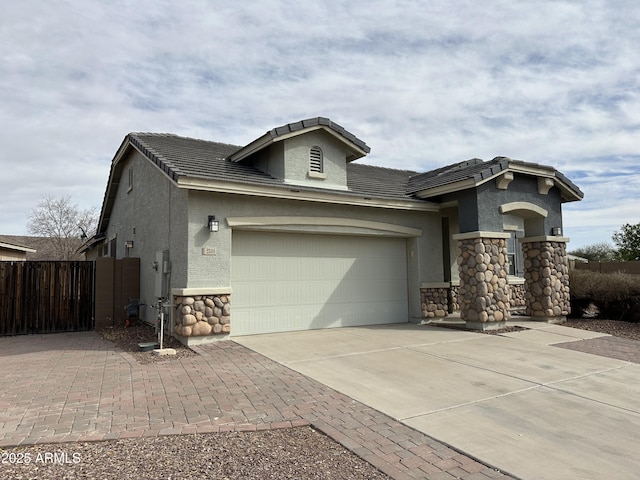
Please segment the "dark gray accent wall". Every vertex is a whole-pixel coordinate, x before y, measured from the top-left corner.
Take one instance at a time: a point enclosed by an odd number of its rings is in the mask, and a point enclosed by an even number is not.
[[[542,220],[542,232],[535,233],[535,235],[551,235],[551,229],[555,227],[562,227],[561,191],[553,186],[546,195],[538,194],[538,177],[520,174],[515,174],[514,179],[509,185],[507,190],[497,189],[495,179],[476,187],[443,196],[440,200],[443,203],[454,201],[458,202],[459,225],[460,233],[479,231],[490,231],[499,232],[503,231],[504,217],[500,210],[501,205],[513,202],[528,202],[548,211],[548,216]],[[531,231],[526,235],[532,235]]]
[[[497,189],[495,181],[489,181],[477,187],[478,213],[478,230],[485,231],[502,231],[504,220],[500,209],[501,205],[513,202],[528,202],[548,211],[548,216],[542,220],[543,226],[543,232],[538,232],[539,235],[551,235],[552,227],[562,227],[561,200],[561,191],[555,187],[551,188],[547,194],[543,195],[538,192],[538,177],[516,174],[506,190]],[[532,232],[526,232],[528,236]]]
[[[475,188],[468,189],[447,195],[442,199],[442,203],[453,201],[457,201],[458,205],[459,229],[459,233],[471,232],[479,230],[479,213],[477,193]]]

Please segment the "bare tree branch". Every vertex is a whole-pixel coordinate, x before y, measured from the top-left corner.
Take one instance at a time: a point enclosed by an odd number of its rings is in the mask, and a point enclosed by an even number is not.
[[[97,209],[80,210],[78,206],[72,202],[69,195],[57,198],[51,195],[45,195],[41,200],[36,208],[29,214],[27,226],[28,231],[32,234],[50,239],[57,258],[51,259],[64,260],[74,259],[77,246],[77,240],[84,231],[89,236],[93,235],[97,226]]]

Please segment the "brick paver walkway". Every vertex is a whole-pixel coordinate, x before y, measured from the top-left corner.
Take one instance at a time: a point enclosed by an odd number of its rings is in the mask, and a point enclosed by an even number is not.
[[[161,435],[271,429],[311,424],[395,479],[449,479],[484,480],[491,478],[511,478],[342,394],[230,341],[194,348],[200,355],[167,362],[139,365],[131,355],[117,350],[93,331],[81,333],[0,338],[0,355],[3,371],[0,381],[0,446],[41,443],[98,440]]]

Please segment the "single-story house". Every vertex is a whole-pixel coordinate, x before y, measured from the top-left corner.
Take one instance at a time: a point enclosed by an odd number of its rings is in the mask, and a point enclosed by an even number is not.
[[[32,254],[36,252],[36,249],[27,246],[20,242],[16,242],[13,237],[1,235],[0,238],[0,261],[23,261],[27,260],[27,254]]]
[[[526,314],[550,322],[562,322],[570,310],[566,239],[562,233],[562,203],[581,200],[582,191],[555,168],[498,156],[490,161],[474,159],[423,172],[378,167],[357,162],[371,152],[368,144],[328,118],[317,117],[274,128],[243,147],[168,134],[128,133],[113,159],[96,236],[86,246],[87,259],[103,256],[141,258],[140,302],[152,306],[160,296],[171,304],[172,333],[186,344],[249,334],[360,325],[411,322],[441,318],[457,311],[470,327],[483,329],[504,326],[514,308],[523,308]],[[153,311],[146,309],[146,321],[153,322]]]

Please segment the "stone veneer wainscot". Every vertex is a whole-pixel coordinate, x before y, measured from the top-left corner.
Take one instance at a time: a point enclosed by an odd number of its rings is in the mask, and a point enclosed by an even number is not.
[[[420,289],[421,305],[421,315],[423,319],[432,318],[443,318],[447,316],[449,312],[449,295],[450,283],[436,283],[434,284],[423,284]]]
[[[178,295],[174,296],[175,313],[175,323],[174,332],[178,335],[184,337],[198,337],[222,334],[229,334],[231,327],[230,321],[231,305],[230,295],[226,294],[206,294],[202,295]]]

